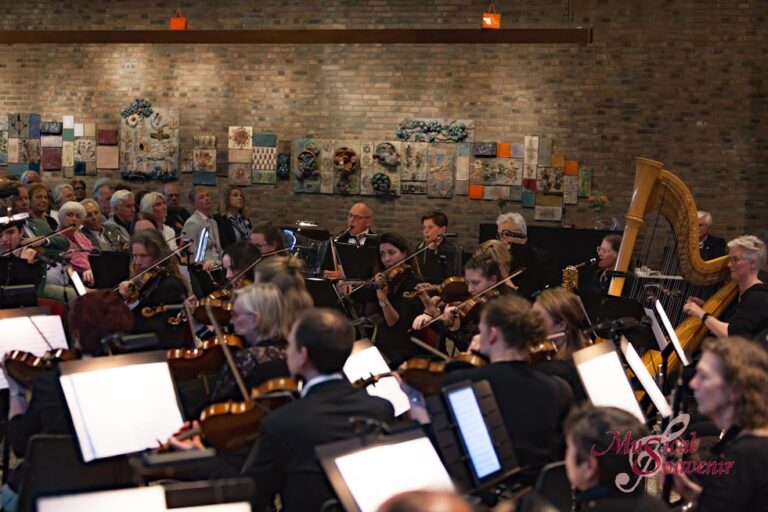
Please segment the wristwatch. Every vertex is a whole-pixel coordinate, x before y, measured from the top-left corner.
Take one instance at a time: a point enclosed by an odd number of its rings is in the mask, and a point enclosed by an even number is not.
[[[701,320],[704,324],[708,318],[712,316],[712,314],[708,312],[707,312],[702,315]]]
[[[392,304],[387,300],[383,300],[385,301],[379,301],[379,306],[382,308],[384,308]]]

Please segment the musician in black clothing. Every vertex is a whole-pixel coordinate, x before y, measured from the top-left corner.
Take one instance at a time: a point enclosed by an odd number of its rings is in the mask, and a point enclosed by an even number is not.
[[[578,492],[576,499],[582,510],[606,512],[611,511],[644,512],[666,511],[670,508],[661,500],[642,491],[643,486],[639,485],[634,492],[624,492],[617,487],[617,476],[624,474],[628,475],[628,484],[624,487],[629,489],[639,477],[634,472],[627,453],[617,448],[613,433],[617,433],[623,441],[625,435],[630,435],[633,442],[649,434],[647,430],[631,413],[612,407],[597,407],[586,405],[573,411],[566,420],[565,429],[567,448],[565,458],[567,476],[571,484]]]
[[[766,261],[766,244],[754,235],[744,235],[728,242],[730,276],[738,284],[739,294],[737,304],[726,313],[723,322],[702,309],[704,303],[700,298],[691,297],[682,309],[687,314],[699,318],[715,336],[740,336],[753,337],[768,327],[768,286],[759,279],[758,274]]]
[[[459,275],[461,262],[461,248],[454,245],[445,238],[438,238],[439,235],[445,235],[448,224],[448,216],[441,212],[435,211],[426,214],[421,217],[423,240],[417,248],[418,251],[427,245],[429,246],[418,258],[424,280],[429,283],[439,284],[449,277]]]
[[[9,251],[15,251],[7,256],[0,257],[0,286],[6,286],[32,284],[39,290],[44,282],[45,274],[45,268],[43,263],[39,261],[37,252],[31,247],[20,248],[21,236],[21,227],[26,221],[22,220],[10,221],[0,224],[0,253],[5,253]]]
[[[389,361],[392,367],[396,367],[406,360],[423,351],[410,341],[409,330],[413,321],[424,309],[419,299],[405,299],[402,293],[413,290],[422,279],[417,259],[413,258],[401,267],[386,273],[381,273],[412,253],[408,243],[401,235],[393,233],[385,233],[380,236],[378,266],[379,271],[375,276],[376,294],[383,322],[378,325],[376,337],[376,345]]]
[[[285,242],[282,235],[282,232],[279,228],[268,221],[257,222],[252,228],[250,235],[250,243],[256,247],[260,251],[261,255],[266,255],[279,250],[285,249]]]
[[[703,512],[726,510],[735,511],[768,510],[768,393],[768,352],[757,343],[741,338],[706,339],[703,346],[703,354],[696,368],[696,375],[690,382],[700,412],[710,418],[718,429],[724,432],[720,440],[703,459],[716,461],[714,470],[703,473],[675,474],[676,491],[696,506],[696,510]]]
[[[596,266],[590,265],[585,266],[579,269],[579,292],[607,294],[610,284],[612,278],[605,272],[614,269],[620,248],[622,239],[620,235],[612,234],[604,237],[600,244],[596,249],[598,257],[598,261]],[[625,283],[624,289],[628,290],[632,287]]]
[[[181,303],[188,297],[188,290],[179,271],[176,258],[170,258],[158,266],[153,268],[138,278],[121,282],[119,286],[119,293],[133,313],[135,325],[133,333],[155,332],[162,348],[175,348],[191,345],[191,340],[185,338],[188,330],[183,326],[170,326],[168,320],[176,312],[166,312],[147,318],[142,314],[142,309],[146,307],[152,308],[165,305]],[[154,229],[140,231],[133,234],[130,243],[132,257],[131,276],[138,276],[171,253],[161,234]]]
[[[710,235],[710,231],[713,220],[711,214],[705,211],[697,211],[699,235],[699,245],[700,255],[703,260],[709,260],[726,255],[727,252],[725,239]]]
[[[512,268],[526,267],[527,271],[516,280],[521,295],[527,298],[532,298],[535,293],[548,285],[553,285],[559,283],[560,274],[558,266],[553,261],[550,253],[539,248],[532,247],[528,242],[527,225],[523,216],[513,211],[499,215],[496,221],[497,227],[497,237],[508,245],[512,258]]]

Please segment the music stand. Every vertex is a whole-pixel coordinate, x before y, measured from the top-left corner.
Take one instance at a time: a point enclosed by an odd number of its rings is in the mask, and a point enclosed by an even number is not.
[[[392,435],[369,434],[343,441],[315,447],[315,451],[328,478],[345,511],[353,512],[375,512],[382,503],[396,494],[413,490],[432,490],[453,491],[454,487],[450,477],[429,439],[420,428]]]
[[[642,305],[637,300],[621,297],[604,295],[597,293],[586,292],[579,295],[589,317],[592,321],[594,332],[600,337],[613,340],[617,345],[619,340],[616,334],[624,334],[636,348],[644,350],[656,349],[658,345],[650,324],[645,321],[645,311]],[[633,319],[639,322],[630,322],[625,319]]]
[[[348,280],[365,280],[371,278],[374,273],[374,269],[378,256],[378,247],[375,245],[361,245],[338,242],[333,242],[336,248],[340,263],[344,271],[345,278]]]
[[[37,295],[35,286],[31,284],[22,285],[0,286],[0,309],[16,308],[23,307],[33,307],[37,305]]]
[[[340,295],[334,283],[326,279],[318,278],[305,278],[305,283],[308,293],[312,296],[315,307],[321,307],[341,310],[342,312],[347,313],[347,310]]]
[[[102,251],[101,253],[88,255],[95,282],[95,288],[113,288],[130,277],[129,272],[129,268],[131,259],[130,254],[124,252],[106,251]]]

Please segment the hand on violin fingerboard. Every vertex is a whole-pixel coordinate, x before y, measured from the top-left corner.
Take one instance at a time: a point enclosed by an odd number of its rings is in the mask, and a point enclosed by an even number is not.
[[[388,279],[383,273],[379,273],[374,277],[374,281],[377,286],[376,291],[377,297],[381,300],[386,299],[388,292]]]

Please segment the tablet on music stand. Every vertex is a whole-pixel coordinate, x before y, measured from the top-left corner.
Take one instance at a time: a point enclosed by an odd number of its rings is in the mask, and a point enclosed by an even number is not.
[[[585,389],[590,399],[595,406],[610,406],[620,408],[632,414],[645,424],[646,419],[640,407],[623,367],[618,353],[613,343],[603,342],[574,352],[573,359]]]
[[[374,269],[378,256],[378,247],[375,245],[360,245],[337,242],[333,242],[336,248],[340,263],[344,271],[345,278],[348,280],[365,280],[374,276]]]
[[[314,448],[324,470],[345,511],[352,512],[374,512],[389,498],[400,493],[415,490],[453,491],[454,487],[450,477],[428,437],[419,428],[389,436],[363,436]]]
[[[156,351],[59,363],[60,381],[77,436],[84,462],[136,452],[158,446],[158,440],[165,440],[182,426],[183,419],[164,351]]]

